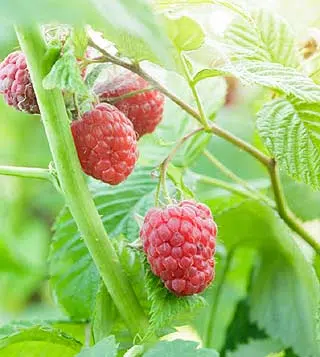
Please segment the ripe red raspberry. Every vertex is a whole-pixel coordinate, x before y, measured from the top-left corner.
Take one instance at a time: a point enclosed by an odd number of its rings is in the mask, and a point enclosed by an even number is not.
[[[5,100],[8,105],[12,106],[21,111],[25,111],[32,114],[38,114],[39,110],[36,97],[27,67],[25,56],[22,51],[17,51],[8,55],[0,65],[0,93],[4,94]]]
[[[108,104],[99,104],[92,110],[85,113],[81,119],[72,122],[71,128],[75,144],[80,162],[85,173],[95,178],[112,185],[116,185],[125,180],[129,174],[133,171],[138,155],[136,136],[131,122],[123,113],[113,106]]]
[[[214,261],[213,257],[215,250],[215,241],[217,228],[210,211],[206,205],[192,201],[185,200],[176,205],[170,205],[164,208],[154,208],[150,210],[145,217],[144,222],[140,234],[145,252],[153,273],[161,278],[167,288],[175,294],[181,296],[196,294],[202,292],[210,283],[214,278]]]
[[[132,121],[134,128],[138,135],[140,137],[147,133],[152,133],[161,120],[163,115],[164,105],[164,98],[163,94],[156,90],[150,90],[122,100],[117,101],[114,105],[120,110]],[[102,99],[110,99],[124,95],[134,91],[143,89],[149,86],[145,80],[136,74],[126,70],[125,72],[117,76],[112,80],[110,82],[98,84],[95,88],[96,94]]]

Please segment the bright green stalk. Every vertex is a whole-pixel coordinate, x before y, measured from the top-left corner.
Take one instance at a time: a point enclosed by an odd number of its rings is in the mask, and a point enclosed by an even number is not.
[[[58,89],[50,90],[45,90],[41,82],[50,70],[52,63],[48,63],[48,52],[38,26],[34,25],[29,27],[17,26],[16,30],[20,45],[26,56],[29,70],[37,98],[43,122],[61,187],[67,204],[73,216],[105,284],[116,306],[132,335],[142,334],[148,326],[148,322],[127,277],[123,271],[117,255],[108,237],[84,179],[79,162],[69,126],[69,122],[62,94]]]

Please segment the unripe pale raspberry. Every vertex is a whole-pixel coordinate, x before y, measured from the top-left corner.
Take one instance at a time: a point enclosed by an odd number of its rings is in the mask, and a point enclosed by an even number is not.
[[[73,121],[71,125],[71,129],[81,165],[85,173],[95,178],[112,185],[116,185],[125,180],[133,170],[138,157],[138,153],[136,137],[132,124],[126,116],[114,106],[107,104],[99,104],[93,110],[86,112],[80,120]]]
[[[161,120],[163,115],[164,105],[164,98],[163,94],[156,90],[150,90],[122,100],[117,101],[114,105],[120,110],[132,121],[134,128],[138,135],[140,137],[147,133],[152,133]],[[109,82],[98,84],[95,88],[95,93],[102,99],[111,99],[117,97],[122,96],[131,92],[147,88],[149,85],[145,80],[136,74],[126,70],[125,72],[115,77]]]
[[[29,72],[27,66],[25,55],[19,50],[8,55],[0,65],[0,93],[4,94],[4,97],[7,104],[14,107],[19,110],[34,114],[38,114],[39,110],[35,93],[31,81]]]
[[[174,205],[170,205],[164,208],[156,208],[150,209],[145,217],[143,225],[140,232],[144,250],[151,267],[152,272],[162,280],[167,288],[176,295],[181,296],[191,295],[200,293],[205,290],[214,278],[214,255],[215,251],[217,228],[210,211],[206,205],[192,201],[186,200]]]

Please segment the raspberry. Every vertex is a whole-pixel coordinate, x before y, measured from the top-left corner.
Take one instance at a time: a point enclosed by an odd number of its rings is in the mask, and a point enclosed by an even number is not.
[[[125,180],[129,174],[133,171],[138,155],[136,136],[131,122],[123,113],[113,106],[108,104],[99,104],[93,110],[86,112],[80,120],[72,122],[71,128],[75,144],[80,162],[85,173],[95,178],[112,185],[116,185]]]
[[[163,115],[164,105],[164,98],[163,94],[156,90],[150,90],[122,100],[117,101],[114,105],[120,110],[132,121],[134,128],[138,135],[140,137],[147,133],[152,133],[161,120]],[[125,72],[117,76],[110,82],[98,84],[95,89],[96,94],[102,99],[110,99],[124,95],[134,91],[143,89],[148,87],[148,83],[142,78],[136,74],[126,70]]]
[[[205,290],[206,288],[214,278],[214,267],[215,263],[213,257],[215,250],[215,241],[217,228],[210,211],[208,207],[203,204],[192,201],[185,200],[175,205],[170,205],[164,208],[154,208],[150,210],[145,217],[143,225],[140,232],[144,250],[151,267],[152,272],[161,279],[170,291],[179,296],[183,296],[197,294]]]
[[[12,106],[21,111],[24,111],[33,114],[38,114],[39,112],[37,101],[27,66],[25,55],[19,50],[8,55],[0,65],[0,93],[4,94],[5,100],[8,105]]]

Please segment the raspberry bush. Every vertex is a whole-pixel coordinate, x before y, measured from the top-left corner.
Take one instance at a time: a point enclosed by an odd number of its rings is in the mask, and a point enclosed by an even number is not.
[[[2,182],[3,222],[0,234],[0,356],[98,356],[153,357],[168,356],[235,357],[320,357],[320,304],[319,266],[320,240],[317,223],[320,216],[320,144],[319,30],[315,28],[299,37],[293,30],[297,25],[265,8],[247,7],[233,1],[201,1],[89,0],[78,4],[58,0],[54,2],[34,2],[0,5],[6,24],[16,36],[10,43],[1,36],[0,92],[3,98],[0,109],[3,114],[1,149],[4,161],[48,167],[0,166],[0,174],[39,180],[17,181],[10,178]],[[30,120],[30,114],[40,114],[41,120]],[[53,222],[53,238],[48,237]]]

